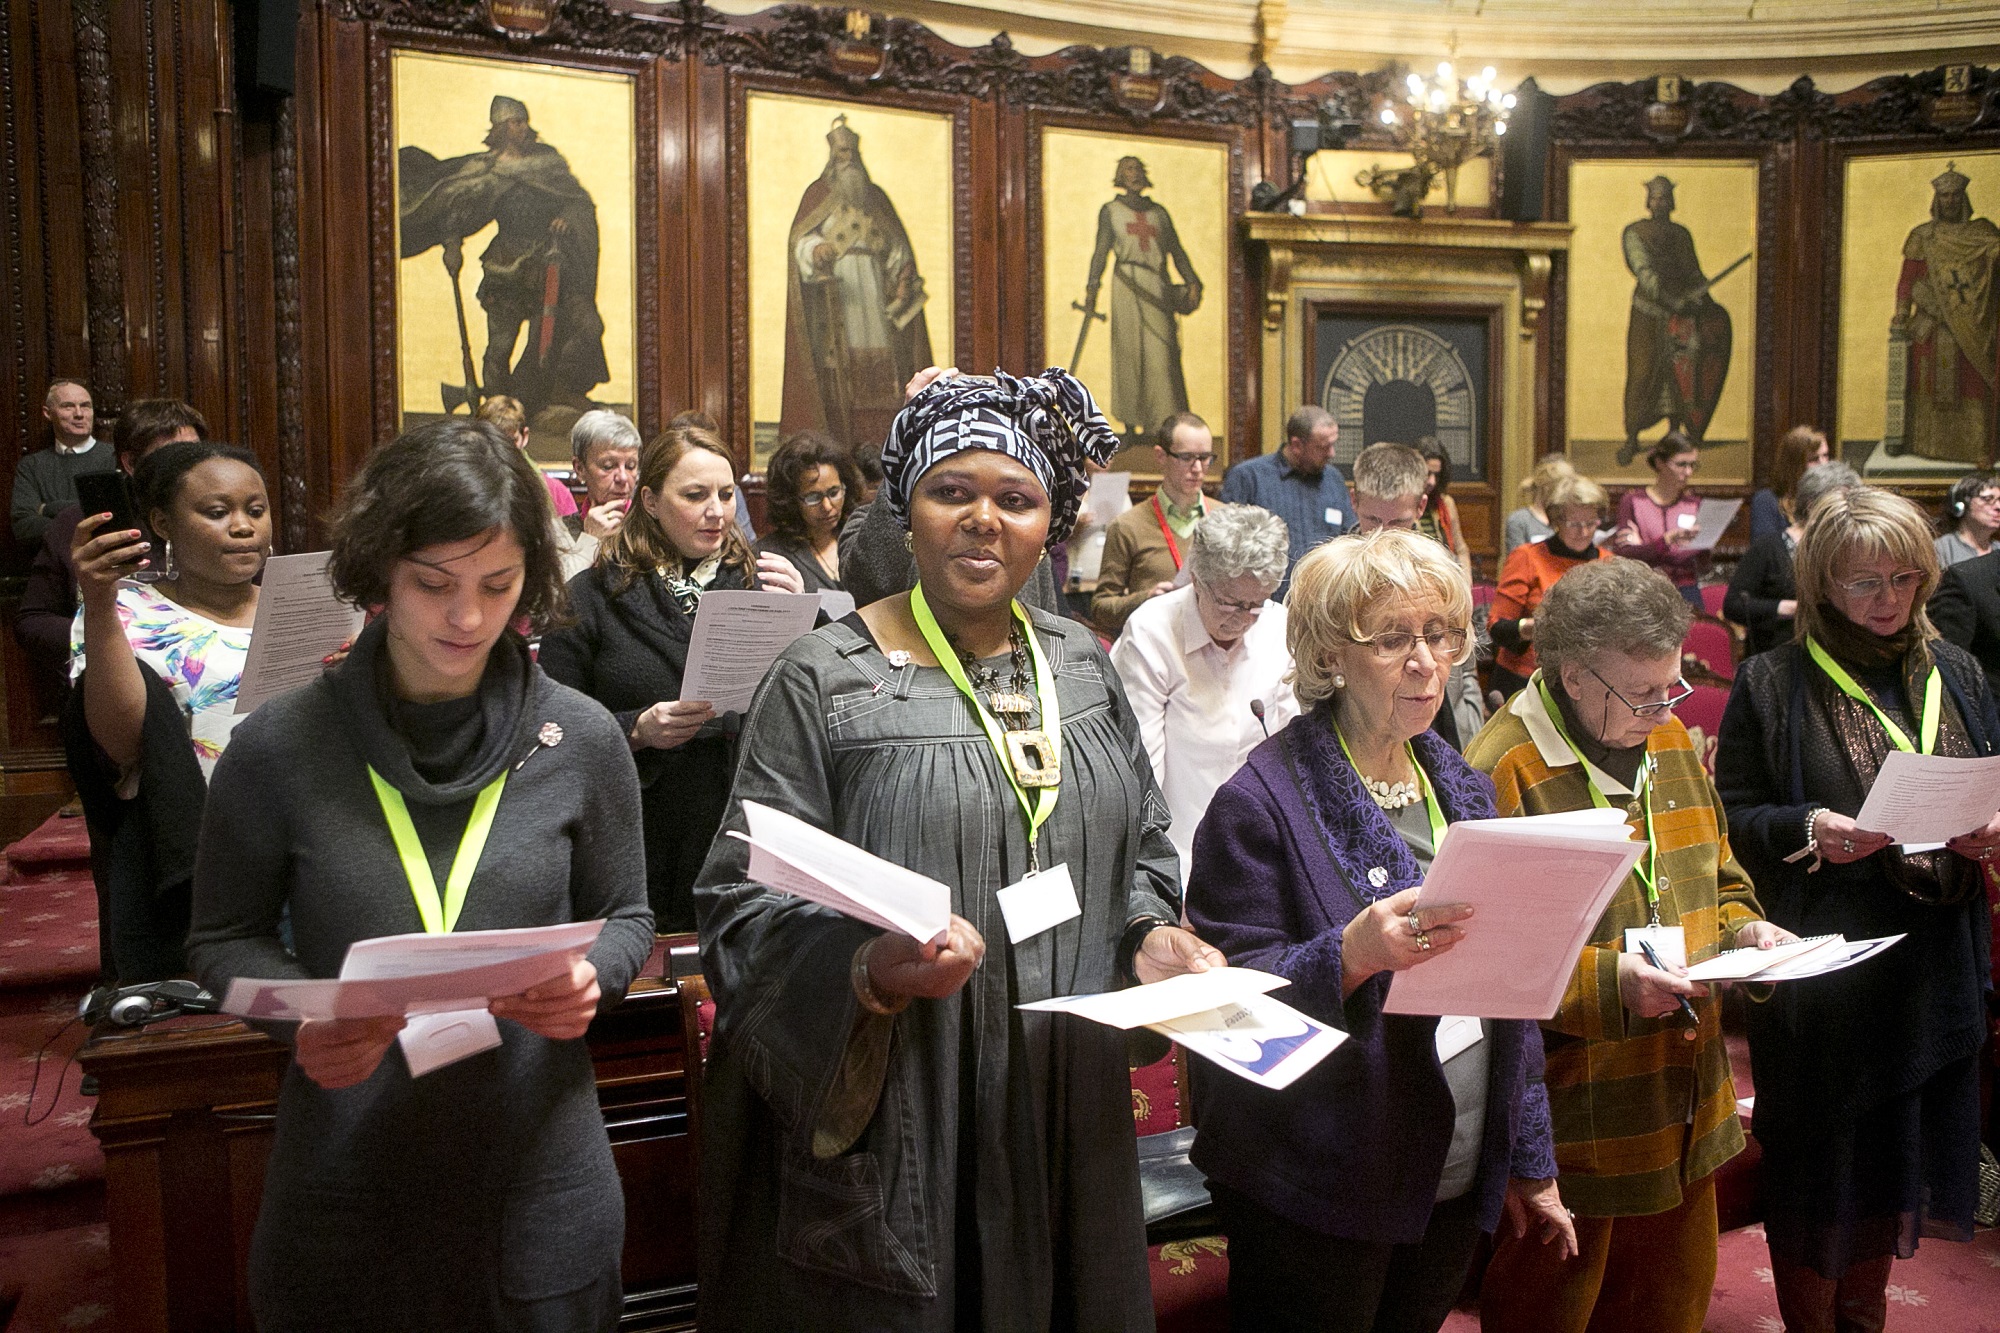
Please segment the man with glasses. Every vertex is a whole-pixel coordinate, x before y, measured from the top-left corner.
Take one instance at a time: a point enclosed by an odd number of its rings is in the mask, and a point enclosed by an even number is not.
[[[1189,412],[1178,412],[1164,420],[1157,432],[1154,453],[1162,481],[1151,499],[1122,513],[1107,526],[1098,584],[1091,600],[1091,616],[1101,632],[1114,637],[1121,632],[1128,618],[1142,603],[1173,590],[1187,558],[1189,535],[1210,507],[1201,487],[1215,455],[1212,433],[1201,417]]]
[[[1539,670],[1468,746],[1466,759],[1493,778],[1501,817],[1616,808],[1647,849],[1592,929],[1557,1013],[1543,1025],[1548,1090],[1563,1203],[1574,1213],[1580,1259],[1571,1262],[1502,1225],[1482,1292],[1482,1327],[1490,1333],[1585,1333],[1595,1314],[1667,1333],[1700,1333],[1715,1277],[1717,1224],[1714,1173],[1744,1146],[1716,997],[1684,977],[1687,965],[1732,947],[1762,947],[1794,938],[1766,920],[1728,843],[1724,810],[1693,742],[1671,708],[1691,692],[1680,674],[1680,650],[1692,612],[1669,579],[1632,560],[1580,564],[1557,579],[1536,612]]]
[[[1154,771],[1172,815],[1169,833],[1177,848],[1185,882],[1196,829],[1215,791],[1235,773],[1253,747],[1288,723],[1298,710],[1286,676],[1291,666],[1285,608],[1269,600],[1285,570],[1289,543],[1283,521],[1252,506],[1216,506],[1191,532],[1186,548],[1192,583],[1146,601],[1129,618],[1110,658],[1124,683]]]

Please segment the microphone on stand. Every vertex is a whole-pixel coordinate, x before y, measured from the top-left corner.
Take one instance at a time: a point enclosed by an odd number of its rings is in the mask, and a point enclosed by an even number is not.
[[[1265,720],[1265,710],[1263,701],[1259,698],[1253,698],[1249,705],[1253,714],[1258,721],[1266,739],[1269,738],[1268,726]]]

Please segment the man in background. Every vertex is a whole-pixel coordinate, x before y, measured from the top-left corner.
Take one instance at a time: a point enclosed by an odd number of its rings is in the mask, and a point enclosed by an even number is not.
[[[1279,451],[1245,461],[1228,470],[1220,498],[1226,503],[1253,504],[1277,515],[1286,523],[1290,544],[1290,564],[1294,566],[1307,551],[1353,526],[1353,506],[1346,484],[1329,460],[1339,436],[1338,424],[1324,408],[1308,404],[1294,411],[1286,425],[1287,442]],[[1289,571],[1276,596],[1282,599],[1289,583]]]
[[[70,686],[68,672],[72,627],[78,604],[78,589],[72,556],[75,531],[84,513],[74,498],[46,524],[24,587],[15,622],[15,636],[28,658],[43,717],[57,714]],[[204,415],[190,404],[179,399],[142,399],[128,403],[113,427],[107,461],[131,476],[146,456],[168,443],[207,440],[209,431]]]
[[[110,450],[100,446],[93,433],[95,421],[93,400],[89,389],[77,379],[58,379],[52,382],[45,397],[43,416],[50,422],[54,437],[51,447],[26,454],[17,464],[10,506],[11,525],[16,543],[31,550],[37,547],[57,513],[76,503],[75,477],[87,473],[112,471],[114,464]]]
[[[1172,590],[1187,557],[1187,542],[1196,522],[1205,515],[1207,504],[1201,486],[1214,456],[1212,431],[1198,415],[1183,411],[1167,416],[1157,432],[1154,449],[1161,482],[1151,499],[1122,513],[1107,526],[1098,584],[1091,600],[1091,618],[1103,634],[1116,638],[1133,611],[1143,602]]]

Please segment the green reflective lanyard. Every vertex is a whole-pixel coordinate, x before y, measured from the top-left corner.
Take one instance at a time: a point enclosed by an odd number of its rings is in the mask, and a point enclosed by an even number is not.
[[[369,776],[382,809],[427,934],[451,933],[459,919],[469,886],[489,837],[508,772],[504,770],[476,796],[471,816],[448,873],[444,897],[441,901],[435,880],[403,795],[369,766]]]
[[[1439,854],[1447,823],[1428,777],[1415,755],[1413,745],[1406,741],[1405,749],[1423,795],[1430,829],[1433,859]],[[1337,723],[1334,728],[1344,755],[1359,777],[1359,770]]]
[[[1883,711],[1859,684],[1812,637],[1806,637],[1807,652],[1841,691],[1868,708],[1883,727],[1892,743],[1900,750],[1930,755],[1934,752],[1941,718],[1942,689],[1940,672],[1933,664],[1925,684],[1920,723],[1921,751],[1916,751],[1907,736]]]
[[[1634,865],[1633,872],[1642,885],[1654,924],[1658,924],[1657,844],[1654,832],[1650,776],[1653,759],[1649,751],[1635,781],[1634,797],[1641,805],[1648,849],[1646,866]],[[1582,768],[1588,792],[1594,807],[1604,809],[1613,808],[1592,778],[1582,750],[1568,733],[1542,672],[1538,669],[1532,677],[1547,716]]]
[[[1038,787],[1032,800],[1015,775],[1001,725],[980,699],[927,603],[920,583],[910,593],[912,615],[929,648],[954,684],[970,703],[999,759],[1000,769],[1014,791],[1027,822],[1030,857],[1033,865],[1038,832],[1055,808],[1060,787]],[[1061,745],[1060,712],[1053,674],[1024,607],[1017,600],[1010,607],[1024,634],[1036,676],[1035,685],[1043,730],[1059,750]]]

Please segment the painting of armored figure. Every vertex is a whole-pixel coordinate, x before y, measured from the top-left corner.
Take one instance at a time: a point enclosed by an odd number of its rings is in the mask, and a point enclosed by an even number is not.
[[[400,392],[405,417],[476,412],[485,399],[506,394],[521,401],[538,436],[558,442],[578,414],[603,405],[629,412],[633,398],[632,85],[630,77],[496,60],[398,52],[394,60]]]
[[[1130,434],[1144,434],[1172,415],[1189,410],[1180,336],[1181,318],[1199,309],[1203,289],[1166,207],[1146,194],[1153,186],[1142,158],[1128,154],[1119,158],[1112,183],[1120,193],[1099,209],[1096,238],[1080,310],[1084,312],[1079,351],[1096,315],[1107,266],[1110,272],[1109,331],[1111,370],[1110,417]]]

